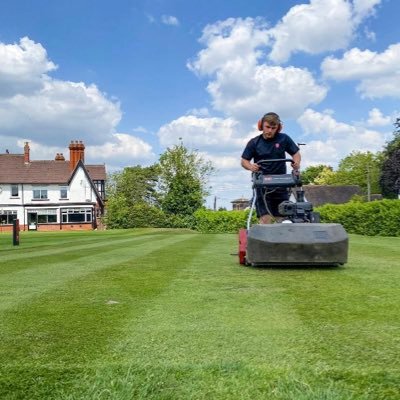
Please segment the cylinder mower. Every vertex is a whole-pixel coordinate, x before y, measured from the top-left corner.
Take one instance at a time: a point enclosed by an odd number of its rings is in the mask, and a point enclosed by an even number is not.
[[[243,265],[262,266],[305,266],[342,265],[347,262],[348,254],[348,236],[342,225],[333,223],[320,223],[320,215],[313,211],[313,205],[305,199],[304,192],[299,171],[293,170],[290,174],[274,175],[257,172],[252,172],[253,194],[251,207],[247,221],[247,229],[239,230],[239,262]],[[281,203],[278,208],[279,212],[282,217],[278,223],[270,224],[257,224],[251,225],[252,216],[255,208],[257,193],[260,188],[264,189],[267,194],[279,188],[285,188],[290,194],[289,200]],[[292,159],[272,159],[257,161],[259,165],[272,162],[292,162]],[[265,206],[268,211],[268,206],[264,198]]]

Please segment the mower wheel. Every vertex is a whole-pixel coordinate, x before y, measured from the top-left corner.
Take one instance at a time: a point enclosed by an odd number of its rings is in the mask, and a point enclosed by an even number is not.
[[[314,223],[320,223],[320,213],[318,212],[311,212],[311,221],[309,222]]]
[[[247,236],[247,230],[245,229],[240,229],[239,232],[239,249],[238,253],[239,257],[239,263],[242,265],[248,265],[246,259]]]

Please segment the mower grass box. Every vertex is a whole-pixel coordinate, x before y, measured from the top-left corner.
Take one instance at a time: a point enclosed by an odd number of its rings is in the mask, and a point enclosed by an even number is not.
[[[253,265],[301,265],[305,266],[320,265],[340,265],[347,262],[348,252],[348,237],[346,232],[340,224],[329,224],[313,223],[309,224],[299,223],[280,223],[282,224],[262,225],[253,225],[247,233],[246,263]]]

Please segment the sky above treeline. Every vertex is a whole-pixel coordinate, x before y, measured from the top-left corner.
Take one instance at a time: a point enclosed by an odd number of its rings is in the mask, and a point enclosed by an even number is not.
[[[36,0],[7,0],[1,3],[0,25],[0,152],[22,153],[24,141],[30,141],[31,159],[53,159],[60,151],[69,156],[68,146],[71,140],[82,140],[86,147],[86,163],[105,163],[109,172],[135,165],[151,166],[165,149],[181,142],[213,163],[217,170],[210,182],[211,192],[206,205],[231,208],[230,202],[238,197],[251,197],[250,173],[240,168],[241,153],[249,139],[259,134],[256,127],[258,119],[267,112],[277,112],[281,117],[285,131],[298,143],[302,143],[303,168],[321,163],[336,167],[338,162],[353,151],[379,151],[392,136],[394,122],[399,115],[400,79],[400,27],[398,23],[400,4],[397,0],[322,0],[298,1],[237,0],[233,1],[141,0]]]

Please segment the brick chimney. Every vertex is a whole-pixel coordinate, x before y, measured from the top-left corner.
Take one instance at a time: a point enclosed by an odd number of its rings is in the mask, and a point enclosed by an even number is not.
[[[70,156],[70,170],[73,171],[80,159],[83,163],[84,161],[84,151],[85,147],[82,141],[71,141],[70,146],[69,144]]]
[[[26,164],[30,163],[30,151],[29,142],[25,142],[24,149],[24,163]]]
[[[63,153],[57,153],[55,157],[55,161],[65,161],[65,156],[64,158]]]

